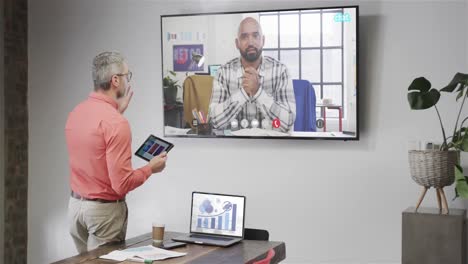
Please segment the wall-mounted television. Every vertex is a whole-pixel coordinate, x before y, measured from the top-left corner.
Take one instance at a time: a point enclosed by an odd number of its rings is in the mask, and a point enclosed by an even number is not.
[[[358,77],[358,6],[343,6],[339,7],[308,8],[283,10],[265,10],[238,12],[161,15],[161,42],[164,120],[164,136],[169,137],[227,137],[359,140],[358,103],[359,86]]]

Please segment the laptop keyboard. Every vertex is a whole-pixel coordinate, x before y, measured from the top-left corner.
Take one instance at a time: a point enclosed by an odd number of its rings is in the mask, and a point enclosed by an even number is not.
[[[208,236],[202,235],[193,234],[189,236],[193,238],[205,239],[209,239],[223,241],[228,241],[232,240],[232,238],[228,238],[212,236]]]

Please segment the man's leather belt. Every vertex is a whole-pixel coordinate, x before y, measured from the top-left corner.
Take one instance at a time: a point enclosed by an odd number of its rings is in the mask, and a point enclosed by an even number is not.
[[[87,201],[94,201],[102,203],[114,203],[121,202],[125,201],[125,198],[117,200],[106,200],[98,198],[87,198],[83,197],[77,193],[76,193],[72,191],[71,193],[71,197],[82,200]]]

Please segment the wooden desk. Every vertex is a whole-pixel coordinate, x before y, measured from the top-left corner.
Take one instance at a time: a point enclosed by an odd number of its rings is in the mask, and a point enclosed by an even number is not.
[[[270,264],[278,263],[286,258],[286,247],[284,242],[260,241],[244,240],[234,245],[226,248],[191,244],[187,244],[187,246],[174,249],[174,251],[189,253],[182,257],[174,258],[161,261],[156,261],[153,263],[172,264],[180,264],[184,263],[197,264],[228,264],[232,263],[234,264],[243,263],[252,264],[259,260],[264,259],[271,248],[275,251],[275,255],[271,261]],[[134,238],[128,239],[124,242],[116,244],[108,245],[103,246],[89,252],[62,260],[52,264],[74,264],[78,263],[89,264],[104,264],[115,263],[132,264],[137,262],[126,261],[122,262],[102,259],[98,257],[114,250],[150,245],[152,243],[151,232]],[[165,232],[165,239],[169,239],[181,234],[176,232]]]

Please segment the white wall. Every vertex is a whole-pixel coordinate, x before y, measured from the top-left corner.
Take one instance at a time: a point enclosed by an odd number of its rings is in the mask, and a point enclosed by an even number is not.
[[[462,32],[467,32],[465,1],[449,2],[354,2],[268,1],[180,1],[165,3],[147,1],[103,0],[99,1],[46,0],[30,1],[29,30],[30,69],[29,74],[30,135],[28,224],[29,228],[28,263],[46,263],[76,254],[70,237],[66,218],[69,193],[67,157],[64,135],[64,126],[68,112],[91,91],[90,63],[94,55],[103,50],[119,50],[127,55],[134,78],[131,82],[135,92],[132,104],[126,113],[132,127],[134,149],[150,133],[162,135],[163,124],[159,14],[229,11],[270,8],[314,7],[360,3],[360,118],[361,140],[356,142],[328,141],[214,139],[169,138],[175,145],[164,173],[154,176],[140,188],[127,195],[130,208],[128,238],[150,231],[151,221],[158,216],[163,217],[169,230],[188,231],[190,194],[194,190],[242,194],[247,196],[246,226],[269,229],[272,240],[286,241],[288,263],[399,263],[401,252],[401,213],[406,207],[414,205],[419,194],[419,187],[410,179],[407,158],[407,141],[414,139],[428,140],[441,138],[435,113],[410,111],[406,101],[406,92],[409,84],[416,76],[427,76],[437,88],[446,84],[456,72],[466,66],[466,42]],[[441,113],[447,117],[446,122],[454,120],[453,97],[442,102]],[[465,207],[463,200],[452,201],[453,187],[446,189],[451,207]],[[435,195],[431,192],[424,202],[424,206],[435,206]],[[134,166],[140,166],[145,163],[135,157]]]

